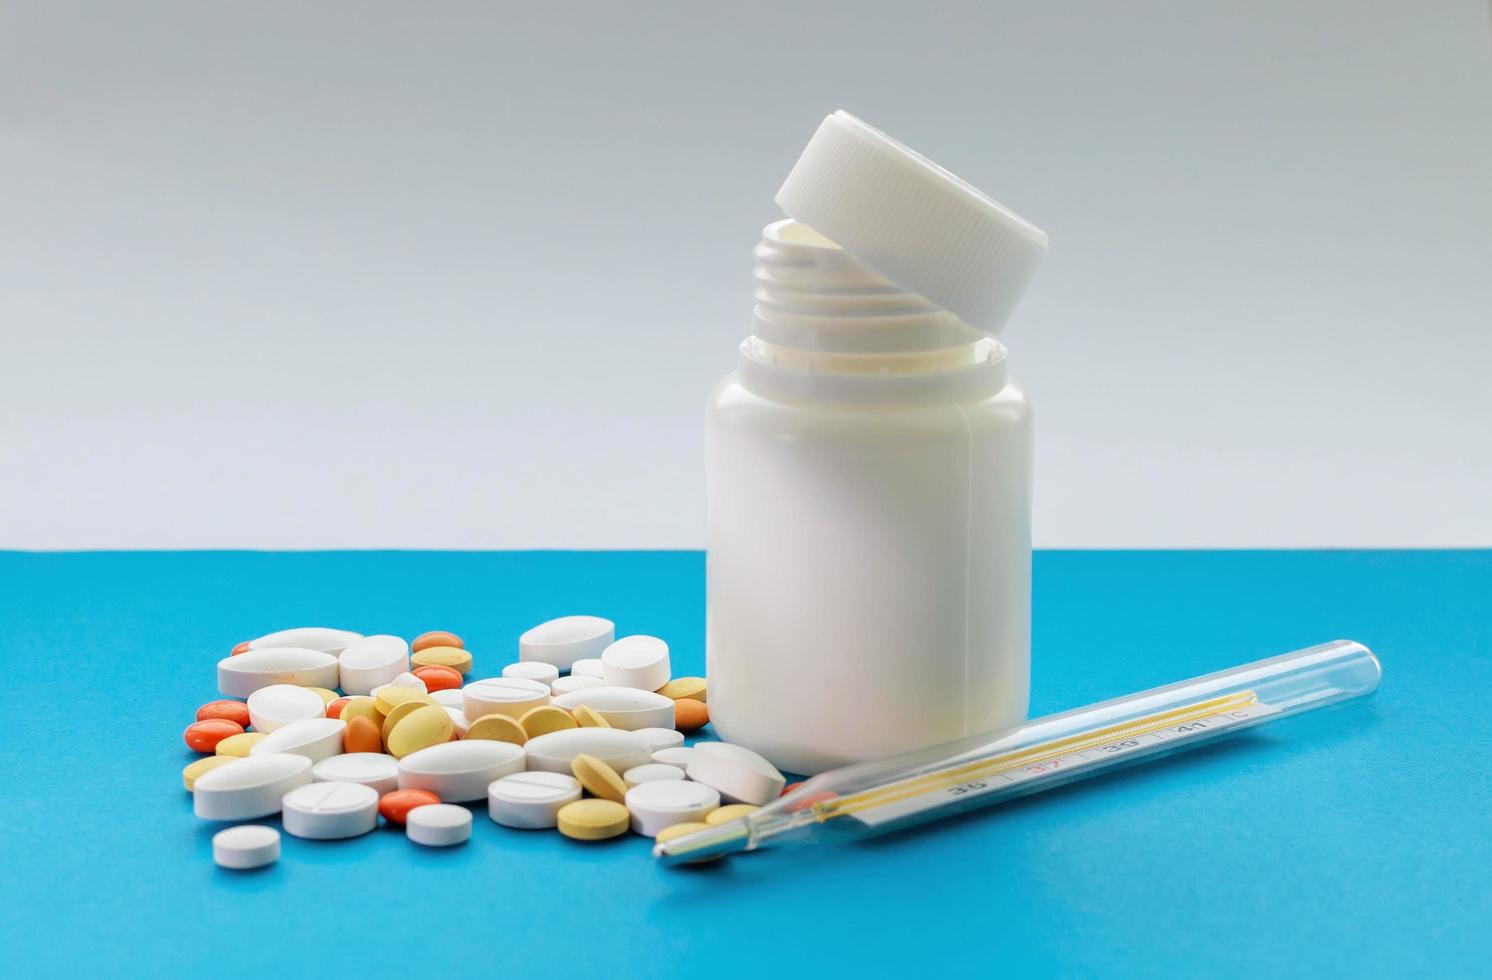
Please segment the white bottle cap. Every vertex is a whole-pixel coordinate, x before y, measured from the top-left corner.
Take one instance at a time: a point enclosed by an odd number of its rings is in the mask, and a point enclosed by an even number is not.
[[[774,198],[787,214],[835,242],[867,267],[901,289],[917,293],[982,331],[994,334],[1002,328],[1047,251],[1047,234],[951,173],[842,109],[825,118]]]

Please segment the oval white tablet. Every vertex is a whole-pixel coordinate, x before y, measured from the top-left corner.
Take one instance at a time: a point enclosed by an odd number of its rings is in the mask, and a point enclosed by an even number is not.
[[[649,728],[638,729],[637,733],[643,736],[648,742],[653,752],[668,748],[683,746],[685,739],[684,733],[672,728],[653,727]]]
[[[245,757],[211,770],[196,779],[193,790],[194,813],[199,818],[213,820],[250,820],[279,812],[283,796],[292,789],[311,782],[311,760],[299,755],[273,754]]]
[[[395,677],[388,685],[392,687],[403,687],[415,690],[421,693],[428,693],[427,685],[422,679],[409,672],[404,672]]]
[[[281,684],[308,687],[336,688],[339,682],[337,658],[327,653],[308,649],[275,647],[252,651],[220,660],[217,667],[219,691],[227,697],[246,698],[261,688]]]
[[[472,813],[464,807],[443,803],[439,804],[429,804],[411,809],[406,816],[406,834],[411,841],[426,846],[451,846],[466,842],[471,837],[472,823]]]
[[[214,863],[224,868],[236,870],[246,870],[262,867],[278,860],[281,852],[280,834],[275,828],[257,825],[240,825],[217,832],[212,839]]]
[[[714,788],[728,801],[746,803],[762,806],[777,799],[785,785],[785,778],[771,763],[758,754],[741,746],[720,742],[698,742],[692,746],[690,759],[686,771],[690,779]]]
[[[557,815],[560,808],[581,798],[582,792],[579,782],[572,776],[558,772],[532,771],[512,774],[495,781],[490,785],[488,793],[490,819],[501,825],[521,829],[541,829],[554,828],[557,824]]]
[[[594,756],[620,772],[651,761],[651,753],[645,739],[633,732],[616,729],[586,727],[554,731],[528,740],[523,747],[526,753],[528,770],[567,773],[575,756],[582,753]]]
[[[469,721],[474,721],[486,714],[499,713],[507,715],[516,720],[533,707],[550,703],[551,697],[548,685],[520,678],[506,678],[500,677],[475,681],[462,687],[463,709]]]
[[[470,723],[466,717],[464,710],[458,707],[443,706],[452,720],[453,726],[460,737],[464,738],[469,727]]]
[[[675,746],[670,748],[656,749],[652,752],[652,761],[672,765],[686,770],[687,776],[687,767],[692,755],[692,748],[685,746]]]
[[[675,725],[675,704],[672,699],[649,691],[628,687],[602,686],[582,689],[554,698],[555,705],[570,709],[584,704],[596,711],[615,728],[634,730],[657,727],[670,728]]]
[[[322,627],[302,627],[278,631],[250,640],[247,645],[250,650],[285,647],[303,648],[335,655],[357,640],[362,639],[362,634],[352,631]]]
[[[604,680],[598,677],[573,674],[558,678],[549,684],[552,694],[556,696],[589,687],[596,687],[607,686]]]
[[[703,783],[686,781],[654,781],[642,783],[626,791],[625,804],[631,815],[631,826],[633,831],[648,837],[654,837],[661,831],[677,823],[702,821],[706,815],[720,806],[721,796],[716,790]]]
[[[686,779],[685,771],[679,767],[662,763],[652,762],[625,771],[622,775],[623,781],[629,788],[645,782],[664,781],[677,781]]]
[[[370,787],[380,795],[397,789],[398,770],[397,761],[394,757],[381,753],[362,752],[335,755],[315,763],[312,770],[313,781],[354,783]]]
[[[368,695],[376,687],[390,683],[409,669],[409,645],[403,638],[390,635],[373,635],[358,640],[342,650],[338,658],[341,690],[347,695]]]
[[[461,709],[463,705],[463,695],[459,688],[445,689],[432,692],[427,692],[437,703],[449,708]]]
[[[379,792],[370,787],[356,783],[342,782],[318,782],[298,787],[285,794],[282,803],[282,823],[286,832],[298,837],[312,839],[342,839],[371,832],[377,825]]]
[[[507,665],[502,670],[502,676],[506,678],[518,678],[530,680],[549,685],[559,677],[559,672],[557,667],[550,663],[538,661],[528,661]]]
[[[511,743],[492,740],[464,740],[443,743],[413,752],[398,761],[399,774],[398,781],[400,789],[425,789],[434,793],[444,802],[466,802],[483,799],[489,786],[494,780],[524,770],[525,752],[523,747]]]
[[[326,704],[320,695],[304,687],[286,684],[276,684],[261,688],[248,696],[247,707],[251,724],[258,731],[269,733],[297,721],[325,717]]]
[[[604,668],[601,660],[597,657],[575,661],[570,669],[571,676],[594,677],[604,681]]]
[[[614,623],[601,617],[579,615],[563,617],[545,622],[526,631],[519,638],[520,660],[549,663],[561,670],[570,669],[577,660],[597,658],[615,638]]]
[[[250,756],[284,753],[302,756],[315,763],[339,754],[343,751],[343,739],[346,723],[340,719],[322,717],[291,722],[273,731],[250,748]]]
[[[660,638],[644,635],[634,635],[619,639],[608,646],[601,656],[604,680],[611,686],[634,688],[654,692],[668,683],[671,673],[668,644]]]

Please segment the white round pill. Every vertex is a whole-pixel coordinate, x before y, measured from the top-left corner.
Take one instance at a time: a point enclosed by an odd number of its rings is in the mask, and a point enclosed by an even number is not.
[[[602,652],[615,638],[614,624],[610,620],[593,616],[578,615],[558,618],[538,625],[523,633],[519,639],[520,660],[550,663],[560,670],[570,669],[577,660],[598,658]]]
[[[311,782],[312,761],[302,755],[270,754],[244,757],[211,770],[196,778],[193,789],[194,814],[201,819],[229,821],[248,820],[272,815],[280,811],[283,796],[292,789]]]
[[[604,680],[611,686],[634,688],[654,692],[669,682],[671,671],[668,644],[660,638],[644,635],[634,635],[619,639],[608,646],[601,656]]]
[[[388,683],[390,687],[402,687],[412,689],[422,693],[428,693],[427,685],[422,679],[409,672],[402,672]]]
[[[234,870],[246,870],[262,867],[277,861],[281,852],[281,840],[279,832],[271,827],[256,825],[239,825],[219,831],[212,838],[213,858],[215,863],[221,867]]]
[[[569,709],[584,705],[593,709],[615,728],[630,730],[659,727],[670,728],[675,725],[675,704],[672,699],[649,691],[630,687],[605,686],[586,688],[554,698],[555,705]]]
[[[462,692],[459,688],[438,690],[433,692],[427,692],[437,703],[449,708],[461,709],[463,705],[463,697]]]
[[[728,801],[764,805],[778,798],[785,785],[785,778],[771,763],[758,754],[741,746],[722,742],[698,742],[693,745],[686,772],[690,779],[714,788]]]
[[[622,775],[623,781],[629,788],[645,782],[664,781],[677,781],[686,779],[685,771],[679,767],[662,763],[652,762],[626,770]]]
[[[721,795],[712,788],[699,782],[679,781],[655,781],[642,783],[626,791],[625,804],[631,815],[631,830],[644,836],[654,837],[661,831],[674,824],[701,820],[720,806]]]
[[[668,748],[682,746],[686,740],[684,734],[673,728],[650,727],[635,730],[647,740],[651,749],[655,752]]]
[[[342,650],[338,658],[341,690],[348,695],[368,695],[374,688],[390,683],[409,669],[409,644],[400,637],[389,635],[372,635],[354,642]]]
[[[250,650],[289,647],[301,648],[336,655],[352,643],[363,638],[362,634],[352,631],[322,627],[302,627],[277,631],[251,640],[247,645]]]
[[[571,674],[557,679],[550,684],[551,691],[554,696],[558,696],[589,687],[597,687],[606,686],[606,682],[600,677]]]
[[[498,677],[475,681],[463,687],[463,709],[469,721],[473,721],[487,714],[498,713],[508,715],[516,720],[533,707],[550,703],[551,697],[548,685],[526,679]]]
[[[552,664],[539,661],[526,661],[505,666],[502,670],[502,676],[509,678],[520,678],[534,681],[548,685],[558,678],[560,670]]]
[[[485,798],[490,784],[501,777],[525,770],[525,747],[502,741],[480,739],[446,742],[413,752],[399,760],[399,789],[425,789],[434,793],[444,802],[468,802]]]
[[[302,648],[272,647],[248,652],[219,661],[217,671],[219,689],[223,695],[236,698],[247,698],[260,689],[274,685],[289,685],[307,687],[336,688],[339,682],[337,658],[324,652]]]
[[[602,662],[599,657],[583,659],[575,661],[571,668],[571,676],[589,676],[604,680],[604,671]]]
[[[655,749],[651,757],[653,762],[668,764],[685,769],[687,775],[687,767],[693,752],[690,747],[680,745],[661,749]]]
[[[362,752],[335,755],[315,763],[312,770],[313,780],[319,782],[340,782],[360,784],[371,788],[381,795],[397,789],[398,771],[397,760],[392,756],[380,753]]]
[[[528,740],[523,747],[527,757],[527,770],[569,773],[574,756],[582,753],[594,756],[620,772],[651,761],[651,753],[645,739],[633,732],[618,729],[587,727],[561,730],[540,735]]]
[[[580,784],[573,776],[556,772],[535,771],[512,774],[495,781],[490,785],[488,793],[490,818],[500,825],[521,829],[547,829],[557,826],[557,815],[560,808],[581,798],[582,792]]]
[[[406,817],[406,834],[411,841],[427,846],[450,846],[464,843],[470,838],[472,829],[472,813],[465,807],[442,803],[419,806],[410,810]]]
[[[464,712],[461,708],[445,706],[446,711],[452,720],[453,726],[460,737],[464,738],[469,727],[470,723],[466,717]]]
[[[342,753],[346,723],[340,719],[320,717],[295,721],[278,728],[250,747],[250,756],[284,753],[304,756],[314,763]]]
[[[326,704],[319,694],[304,687],[286,684],[274,684],[257,690],[248,696],[247,704],[251,725],[258,731],[269,733],[296,721],[325,717]]]
[[[342,839],[371,832],[377,825],[379,793],[369,786],[345,782],[320,782],[301,786],[287,793],[282,800],[282,820],[285,831],[294,836],[311,839]]]

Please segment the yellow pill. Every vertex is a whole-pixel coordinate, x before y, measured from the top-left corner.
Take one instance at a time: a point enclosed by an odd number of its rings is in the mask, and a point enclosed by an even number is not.
[[[412,666],[446,666],[454,668],[463,674],[469,673],[472,665],[472,658],[470,652],[458,647],[441,646],[425,648],[412,654],[411,661]]]
[[[317,687],[308,687],[307,689],[321,696],[325,705],[329,705],[333,701],[341,697],[336,692],[329,689]]]
[[[730,804],[717,808],[704,818],[707,825],[718,825],[747,815],[760,809],[758,806],[749,804]]]
[[[253,745],[264,738],[269,733],[258,731],[254,731],[232,735],[218,742],[215,749],[216,755],[235,758],[248,756]]]
[[[576,720],[565,709],[550,705],[541,705],[528,710],[520,720],[524,733],[530,738],[556,731],[571,729],[578,727]]]
[[[388,754],[401,758],[421,749],[449,741],[454,728],[451,716],[441,705],[420,705],[403,717],[394,727],[387,739]]]
[[[233,761],[237,761],[237,757],[229,755],[214,755],[200,758],[186,766],[182,772],[184,788],[189,792],[193,789],[196,779],[207,772]]]
[[[607,800],[621,804],[625,798],[627,790],[625,782],[610,765],[596,757],[582,753],[575,756],[571,763],[572,772],[583,788],[595,796]]]
[[[587,727],[608,728],[612,727],[608,721],[589,706],[580,705],[571,710],[573,717],[579,727]]]
[[[381,724],[381,734],[386,743],[397,724],[414,711],[422,707],[437,706],[417,699],[409,699],[398,704],[385,716]]]
[[[659,843],[700,831],[709,829],[710,824],[699,822],[685,822],[666,827],[656,835],[655,841]]]
[[[489,714],[481,717],[470,724],[463,738],[467,740],[473,739],[502,741],[522,746],[527,740],[527,733],[521,724],[509,716],[500,714]]]
[[[380,690],[375,699],[375,706],[379,712],[386,716],[390,714],[395,706],[410,700],[421,700],[425,703],[433,704],[437,703],[429,695],[415,689],[407,687],[389,685]]]
[[[362,717],[367,718],[381,728],[383,719],[383,715],[378,711],[375,700],[368,696],[353,696],[343,708],[339,717],[344,721],[350,724],[355,718]]]
[[[584,799],[567,804],[557,812],[557,829],[565,836],[579,840],[599,840],[617,837],[627,832],[630,822],[630,815],[625,806],[620,803],[604,799]]]
[[[703,702],[707,701],[706,679],[698,677],[680,677],[670,681],[656,692],[672,699],[689,698]]]

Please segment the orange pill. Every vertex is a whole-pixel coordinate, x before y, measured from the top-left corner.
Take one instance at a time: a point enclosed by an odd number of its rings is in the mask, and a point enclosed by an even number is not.
[[[693,731],[704,726],[709,720],[709,714],[707,704],[690,698],[678,698],[674,702],[676,728],[680,731],[686,732]]]
[[[248,652],[250,648],[249,641],[245,641],[238,644],[232,648],[231,655],[236,656]]]
[[[185,743],[192,749],[200,753],[213,753],[219,742],[230,736],[244,733],[244,727],[236,722],[221,718],[212,718],[195,722],[185,729],[183,736]]]
[[[326,718],[340,718],[343,708],[352,701],[351,697],[341,697],[334,700],[327,705],[325,713]]]
[[[460,637],[448,631],[435,630],[426,632],[415,638],[411,645],[411,652],[419,652],[429,647],[446,646],[458,648],[464,648],[464,643]]]
[[[382,736],[380,726],[368,717],[357,717],[348,722],[343,732],[344,751],[348,753],[364,752],[379,753],[383,752]]]
[[[207,703],[198,708],[195,716],[197,721],[203,721],[213,719],[220,719],[232,721],[246,729],[250,724],[250,717],[246,703],[233,700],[216,700]]]
[[[429,665],[416,668],[412,671],[413,675],[424,682],[428,692],[459,689],[463,686],[464,681],[461,673],[452,667],[436,665]]]
[[[395,824],[404,824],[409,811],[420,806],[441,803],[440,798],[434,793],[427,790],[413,789],[400,789],[385,794],[379,799],[378,810],[385,820]]]

